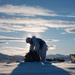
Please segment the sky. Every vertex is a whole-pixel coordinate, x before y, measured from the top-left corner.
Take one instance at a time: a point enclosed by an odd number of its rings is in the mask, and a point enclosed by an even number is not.
[[[0,53],[2,53],[10,55],[25,55],[29,50],[29,44],[26,43],[25,40],[28,36],[29,37],[35,36],[42,39],[47,43],[48,47],[47,55],[52,54],[62,54],[66,55],[73,54],[75,53],[75,0],[0,0]]]

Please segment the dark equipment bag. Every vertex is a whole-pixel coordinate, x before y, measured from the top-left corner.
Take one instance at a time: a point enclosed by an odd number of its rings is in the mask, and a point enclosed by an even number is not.
[[[25,56],[25,57],[24,61],[27,62],[34,62],[35,61],[40,62],[41,60],[40,54],[36,51],[32,51],[28,52]]]

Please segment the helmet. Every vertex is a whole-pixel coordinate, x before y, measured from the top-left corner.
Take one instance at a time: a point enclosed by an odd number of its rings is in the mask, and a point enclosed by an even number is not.
[[[29,37],[27,38],[26,39],[26,43],[29,43],[31,40],[31,38]]]

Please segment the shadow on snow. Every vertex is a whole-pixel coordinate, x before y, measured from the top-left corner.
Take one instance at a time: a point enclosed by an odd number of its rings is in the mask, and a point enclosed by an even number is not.
[[[70,75],[68,72],[62,69],[55,66],[50,63],[46,62],[42,63],[43,62],[23,62],[21,63],[14,69],[10,75]]]

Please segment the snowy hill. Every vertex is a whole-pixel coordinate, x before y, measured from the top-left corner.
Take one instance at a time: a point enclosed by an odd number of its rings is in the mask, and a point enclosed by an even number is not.
[[[0,63],[0,75],[75,75],[75,63],[71,63],[69,60],[69,62],[57,63],[43,62],[27,62],[13,63],[9,62],[11,63],[6,62],[8,63],[4,62],[6,63]],[[14,56],[10,56],[2,54],[0,54],[0,59],[4,58],[3,59],[13,58],[17,60],[19,59],[20,60],[21,58],[22,61],[23,56],[22,59],[21,56],[16,56],[18,55]],[[61,56],[60,54],[59,57]],[[54,55],[53,56],[54,58]]]
[[[0,62],[15,62],[22,61],[24,57],[19,55],[17,55],[11,56],[0,53]]]
[[[22,62],[20,63],[0,63],[0,75],[75,75],[75,64],[71,63],[65,63],[67,62],[63,63],[56,63],[42,62]]]

